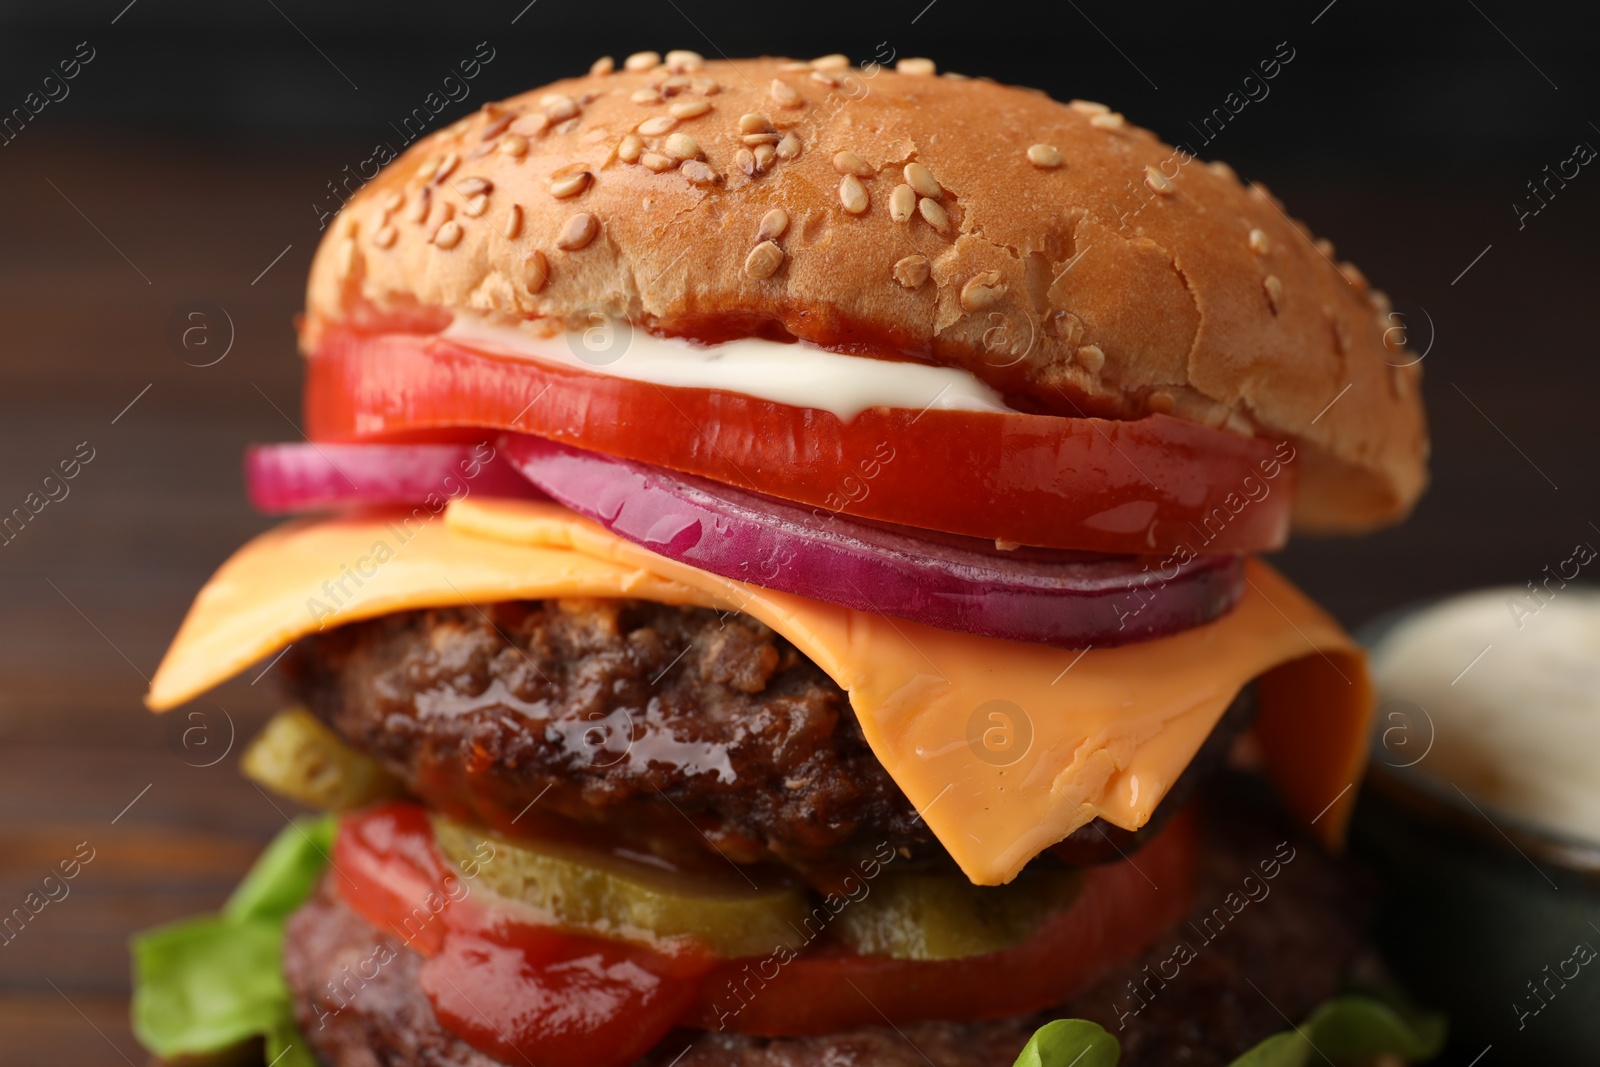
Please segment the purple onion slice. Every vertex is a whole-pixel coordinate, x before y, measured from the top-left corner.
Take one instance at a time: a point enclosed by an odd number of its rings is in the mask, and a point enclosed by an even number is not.
[[[527,435],[505,435],[498,444],[502,456],[530,482],[567,507],[598,522],[614,534],[667,557],[719,575],[860,610],[910,619],[943,629],[1068,648],[1107,647],[1169,635],[1216,619],[1237,604],[1244,585],[1244,559],[1233,555],[1198,556],[1185,561],[1028,548],[1005,551],[962,537],[882,526]]]

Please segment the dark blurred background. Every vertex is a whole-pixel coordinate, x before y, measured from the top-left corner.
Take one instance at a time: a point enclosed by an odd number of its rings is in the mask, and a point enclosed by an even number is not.
[[[1576,5],[1486,0],[1401,5],[1362,0],[1227,5],[915,0],[882,3],[514,0],[483,4],[98,1],[0,5],[0,514],[20,505],[62,461],[92,453],[68,489],[0,545],[0,913],[8,912],[83,840],[95,851],[70,893],[0,945],[0,1059],[9,1064],[141,1062],[126,1022],[128,931],[216,906],[285,813],[236,774],[237,748],[274,708],[270,681],[245,678],[161,720],[141,710],[140,695],[193,592],[235,546],[270,524],[245,506],[238,461],[246,442],[297,438],[299,367],[291,331],[329,182],[354,165],[483,41],[495,55],[436,127],[498,97],[584,70],[597,55],[679,47],[736,57],[756,53],[932,56],[944,68],[1106,102],[1169,139],[1199,147],[1192,126],[1284,46],[1295,58],[1201,153],[1264,183],[1394,298],[1424,363],[1435,455],[1433,486],[1409,524],[1368,538],[1297,542],[1278,562],[1350,625],[1411,600],[1462,587],[1529,581],[1583,540],[1600,541],[1595,402],[1600,370],[1594,339],[1600,175],[1593,166],[1531,194],[1583,142],[1600,147],[1592,19]],[[178,315],[209,300],[216,364],[176,344]]]

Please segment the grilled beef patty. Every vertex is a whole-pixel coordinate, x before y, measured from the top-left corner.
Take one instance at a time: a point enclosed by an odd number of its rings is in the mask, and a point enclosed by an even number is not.
[[[952,864],[867,745],[844,691],[786,640],[749,616],[645,601],[562,599],[404,612],[342,627],[302,640],[282,662],[290,691],[357,747],[382,761],[422,801],[451,815],[514,832],[533,832],[544,815],[591,824],[681,861],[705,860],[710,846],[740,864],[778,860],[824,883],[830,870],[849,869],[887,840],[908,866]],[[1249,723],[1253,706],[1243,697],[1225,717],[1143,834],[1151,833],[1199,779],[1221,762],[1231,741]],[[1065,841],[1058,854],[1077,864],[1115,860],[1141,843],[1137,836],[1097,820]]]
[[[1158,938],[1153,948],[1056,1010],[1014,1019],[964,1023],[931,1022],[814,1037],[777,1039],[683,1030],[671,1032],[638,1067],[813,1067],[818,1064],[882,1067],[1009,1067],[1034,1029],[1053,1018],[1086,1017],[1106,1027],[1123,1045],[1122,1067],[1218,1067],[1328,999],[1359,952],[1369,890],[1365,878],[1286,826],[1257,782],[1225,774],[1205,790],[1201,877],[1189,922]],[[422,957],[369,925],[337,899],[330,884],[290,919],[283,961],[301,1030],[325,1067],[510,1067],[466,1045],[439,1025],[417,981]],[[389,959],[370,980],[352,980],[352,975],[369,973],[371,959]]]

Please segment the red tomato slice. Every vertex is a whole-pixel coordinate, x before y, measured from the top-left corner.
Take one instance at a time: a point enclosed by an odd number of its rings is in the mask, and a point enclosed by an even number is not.
[[[1155,555],[1261,551],[1278,547],[1286,540],[1293,494],[1292,450],[1278,442],[1234,434],[1159,415],[1127,421],[1006,413],[876,408],[845,422],[822,410],[794,407],[725,391],[660,386],[482,353],[436,335],[395,332],[370,334],[331,328],[308,363],[305,403],[308,434],[314,440],[413,439],[464,427],[516,430],[708,478],[825,510],[925,529],[1032,545],[1122,554]]]
[[[1131,860],[1086,869],[1083,890],[1073,906],[1050,919],[1031,939],[1006,951],[949,961],[912,961],[857,955],[833,946],[753,960],[726,960],[705,976],[699,999],[684,1020],[684,1025],[776,1036],[821,1035],[857,1027],[928,1020],[960,1020],[1007,1017],[1049,1008],[1090,987],[1114,966],[1130,960],[1181,919],[1191,903],[1195,876],[1195,821],[1192,811],[1179,814]]]

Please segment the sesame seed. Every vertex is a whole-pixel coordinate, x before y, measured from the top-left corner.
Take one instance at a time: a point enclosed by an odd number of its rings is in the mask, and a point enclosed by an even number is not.
[[[1145,184],[1154,191],[1163,196],[1171,196],[1175,190],[1173,182],[1154,165],[1145,165]]]
[[[916,196],[914,190],[908,185],[903,184],[895,186],[890,195],[889,206],[891,219],[897,223],[906,223],[916,211]]]
[[[1159,414],[1171,414],[1175,407],[1175,398],[1171,392],[1163,390],[1154,392],[1148,396],[1146,405],[1149,411]]]
[[[780,237],[787,229],[789,222],[789,215],[783,207],[774,207],[763,216],[758,229],[757,240],[770,241]]]
[[[677,124],[677,119],[669,115],[664,116],[657,116],[646,120],[635,127],[638,133],[645,136],[658,136],[670,132]]]
[[[838,188],[838,193],[843,207],[846,212],[859,215],[868,210],[869,200],[866,190],[859,179],[854,174],[848,174],[843,177]]]
[[[734,153],[734,166],[749,177],[754,177],[757,172],[756,158],[749,148],[741,148]]]
[[[1340,353],[1348,355],[1352,348],[1352,340],[1348,331],[1343,322],[1336,318],[1332,322],[1332,329],[1336,346]]]
[[[1237,174],[1226,162],[1220,161],[1212,161],[1207,164],[1208,168],[1216,175],[1225,179],[1237,180]]]
[[[1368,303],[1376,312],[1380,319],[1386,317],[1392,310],[1392,303],[1384,290],[1373,289],[1368,295]]]
[[[942,194],[942,188],[926,166],[917,162],[911,162],[905,165],[903,172],[905,180],[919,196],[937,200]]]
[[[796,108],[801,106],[803,102],[798,92],[791,86],[780,79],[773,79],[770,88],[771,99],[781,108]]]
[[[551,274],[548,258],[541,250],[535,249],[526,256],[523,263],[524,273],[523,278],[525,287],[530,294],[536,294],[543,290],[548,282]]]
[[[1036,167],[1043,169],[1053,169],[1061,166],[1064,160],[1062,153],[1055,146],[1042,143],[1036,143],[1028,148],[1026,152],[1027,160]]]
[[[778,153],[777,148],[771,145],[764,144],[756,146],[753,150],[753,155],[758,173],[765,173],[773,166]],[[798,155],[798,140],[796,144],[795,154]]]
[[[618,157],[623,161],[629,163],[637,163],[643,151],[644,143],[641,137],[636,134],[628,134],[619,142],[617,150]]]
[[[723,88],[719,82],[714,79],[702,77],[693,80],[693,84],[696,90],[705,96],[711,96],[719,94]]]
[[[1336,250],[1332,241],[1324,237],[1314,240],[1314,247],[1326,258],[1331,259],[1335,256]]]
[[[479,139],[485,142],[492,140],[507,129],[518,115],[512,111],[504,111],[491,119],[482,130]]]
[[[836,71],[850,68],[850,59],[842,53],[834,53],[815,58],[810,63],[811,68],[818,71]]]
[[[776,147],[775,151],[777,158],[787,161],[792,161],[800,156],[803,146],[801,140],[792,130],[785,134]],[[757,155],[759,160],[760,154],[758,150]]]
[[[431,187],[424,186],[417,192],[417,199],[412,202],[406,213],[406,220],[416,223],[422,223],[427,217],[431,204]]]
[[[460,241],[463,235],[463,230],[459,222],[452,219],[443,223],[435,233],[431,242],[441,249],[448,250],[454,248]]]
[[[668,156],[680,160],[698,158],[701,154],[701,150],[697,142],[691,137],[685,134],[673,133],[668,136],[663,143],[663,150]]]
[[[353,272],[356,256],[356,244],[353,237],[347,237],[340,242],[337,255],[337,272],[341,278],[349,276]]]
[[[382,214],[386,217],[400,208],[404,203],[404,194],[398,190],[392,190],[383,196],[379,203]]]
[[[1250,250],[1258,254],[1265,255],[1269,253],[1271,247],[1270,240],[1265,231],[1259,228],[1254,228],[1249,231],[1247,243]]]
[[[662,102],[662,95],[655,88],[643,88],[631,93],[630,100],[635,103],[642,105],[650,105]]]
[[[704,64],[704,57],[696,52],[689,50],[672,50],[666,53],[665,62],[668,69],[676,73],[691,72],[701,69]]]
[[[704,115],[712,110],[712,105],[709,101],[702,99],[696,100],[685,100],[674,104],[669,107],[669,113],[672,117],[683,120],[695,118]]]
[[[1078,112],[1091,115],[1104,115],[1110,113],[1110,109],[1106,104],[1087,100],[1075,99],[1069,102],[1069,107]]]
[[[396,229],[391,226],[384,226],[377,230],[372,239],[373,245],[381,249],[391,248],[395,243],[398,235]]]
[[[836,172],[842,175],[854,175],[858,177],[870,177],[874,172],[857,153],[844,149],[833,156],[832,163]]]
[[[1108,114],[1097,114],[1090,118],[1090,125],[1098,128],[1115,130],[1123,128],[1125,124],[1125,117],[1120,113],[1112,113]]]
[[[912,254],[901,259],[894,264],[892,271],[893,279],[906,289],[916,290],[926,283],[930,275],[930,263],[924,255]]]
[[[523,213],[520,205],[512,204],[508,210],[504,225],[505,236],[509,239],[514,239],[519,236],[522,227]]]
[[[615,69],[615,62],[612,56],[607,55],[599,58],[591,65],[589,72],[591,76],[603,77],[611,74]]]
[[[579,194],[586,190],[592,179],[591,173],[586,170],[581,170],[575,173],[552,177],[549,188],[552,195],[558,199],[570,198]]]
[[[416,173],[417,178],[423,182],[427,182],[431,180],[437,171],[443,158],[435,156],[428,159],[419,167]]]
[[[766,115],[758,113],[746,113],[739,118],[739,129],[742,134],[752,134],[770,132],[773,128],[772,123]]]
[[[839,79],[825,72],[814,70],[809,74],[809,80],[827,88],[837,88],[840,83]]]
[[[665,155],[654,152],[646,152],[641,155],[639,163],[654,172],[659,173],[673,169],[676,165],[676,161]]]
[[[1365,293],[1369,287],[1369,283],[1364,274],[1351,262],[1345,261],[1338,264],[1338,270],[1347,283],[1356,290],[1358,294]]]
[[[486,212],[490,196],[486,193],[480,193],[467,201],[462,208],[463,214],[469,217],[480,217]]]
[[[1283,286],[1280,279],[1274,275],[1267,275],[1263,281],[1263,285],[1272,313],[1277,316],[1281,307],[1283,298]]]
[[[551,101],[544,107],[544,114],[553,122],[562,122],[576,117],[579,113],[579,104],[569,97],[559,95],[552,98],[545,98]]]
[[[510,127],[514,132],[529,136],[537,135],[545,131],[550,125],[550,119],[541,112],[534,112],[518,118]]]
[[[756,245],[747,256],[744,265],[744,273],[750,278],[759,280],[771,277],[782,264],[784,253],[778,245],[770,240],[765,240]]]
[[[912,75],[933,75],[936,71],[936,65],[933,60],[923,57],[908,57],[899,60],[896,65],[896,71],[901,74]]]
[[[1091,344],[1077,348],[1074,354],[1075,360],[1082,368],[1091,373],[1098,373],[1103,367],[1106,361],[1105,355],[1100,346]]]
[[[778,69],[787,72],[803,72],[811,69],[810,64],[805,62],[797,61],[787,61],[779,65]]]
[[[587,213],[578,213],[571,216],[564,225],[557,240],[558,248],[568,251],[576,251],[588,246],[599,233],[599,225],[594,215]]]
[[[1084,333],[1084,327],[1080,318],[1069,311],[1061,310],[1054,313],[1052,317],[1052,326],[1056,335],[1064,339],[1068,346],[1077,346]]]
[[[951,226],[947,212],[934,200],[927,198],[921,198],[918,202],[918,210],[924,220],[937,232],[941,234],[948,234]]]
[[[527,138],[515,132],[506,136],[499,144],[499,152],[511,158],[519,158],[527,152],[528,144]]]
[[[624,61],[625,70],[634,72],[651,70],[661,63],[661,56],[653,51],[643,51],[631,54]]]
[[[691,182],[698,185],[712,184],[720,180],[719,176],[704,160],[692,159],[684,162],[680,168],[685,177]]]
[[[688,89],[692,83],[685,77],[675,75],[662,80],[657,87],[662,95],[670,97]]]
[[[432,181],[439,182],[447,178],[455,169],[459,162],[459,156],[453,152],[442,157],[432,176]]]
[[[782,139],[776,132],[767,132],[742,135],[741,142],[748,146],[753,146],[762,144],[775,145]]]
[[[1005,294],[1007,288],[1000,280],[1001,276],[998,270],[989,270],[976,275],[965,283],[960,292],[959,301],[963,309],[969,312],[983,311],[995,306]]]
[[[482,193],[493,191],[493,182],[483,177],[474,176],[463,179],[455,185],[456,191],[463,196],[470,197]]]

